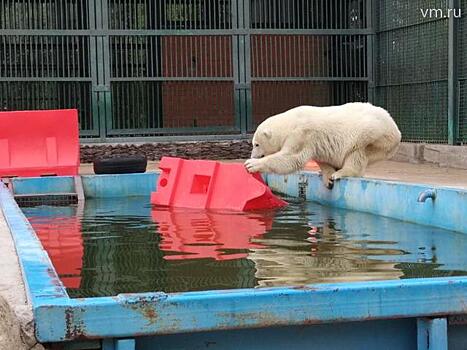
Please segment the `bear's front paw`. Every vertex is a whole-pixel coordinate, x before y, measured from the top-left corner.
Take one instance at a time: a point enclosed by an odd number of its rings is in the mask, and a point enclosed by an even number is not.
[[[264,171],[263,162],[261,159],[257,159],[253,158],[252,159],[248,159],[245,163],[245,166],[249,173],[263,172]]]
[[[332,174],[327,183],[326,187],[329,189],[333,189],[335,182],[341,178],[343,176],[339,173],[341,172],[334,172],[336,173]]]

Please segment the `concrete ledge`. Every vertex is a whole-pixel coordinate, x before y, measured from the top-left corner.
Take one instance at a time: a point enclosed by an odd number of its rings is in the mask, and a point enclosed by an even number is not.
[[[407,162],[411,163],[418,164],[423,162],[423,149],[421,144],[401,143],[396,154],[392,159],[392,160],[400,162]]]
[[[442,167],[447,167],[456,168],[467,169],[467,146],[459,146],[437,145],[424,145],[423,152],[423,160],[426,162],[435,163]]]
[[[401,162],[420,163],[430,163],[435,164],[441,167],[445,167],[463,169],[467,169],[467,146],[456,146],[432,144],[402,143],[399,148],[398,151],[392,160]]]
[[[38,344],[34,334],[34,328],[32,306],[28,303],[23,282],[21,271],[11,235],[1,210],[0,211],[0,263],[2,271],[2,276],[0,280],[0,350],[40,350],[45,348],[42,345]]]

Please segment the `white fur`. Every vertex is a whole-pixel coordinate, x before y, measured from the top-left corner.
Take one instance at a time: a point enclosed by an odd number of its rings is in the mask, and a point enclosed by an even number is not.
[[[283,113],[269,117],[258,126],[253,138],[253,149],[251,158],[245,164],[249,172],[268,172],[282,174],[288,174],[302,169],[311,158],[319,163],[323,176],[323,180],[328,187],[332,187],[333,181],[345,176],[362,176],[367,165],[382,160],[390,158],[396,151],[401,139],[401,134],[397,126],[387,111],[368,103],[348,103],[340,106],[323,107],[303,106],[297,107]]]

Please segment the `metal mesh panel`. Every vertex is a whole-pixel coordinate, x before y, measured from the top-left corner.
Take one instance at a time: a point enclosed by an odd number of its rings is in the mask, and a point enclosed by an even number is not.
[[[17,78],[33,78],[37,77],[48,78],[90,78],[88,53],[89,47],[89,38],[84,36],[48,36],[16,35],[14,36],[6,36],[0,37],[0,45],[2,49],[0,52],[1,59],[0,60],[0,77]]]
[[[378,34],[376,59],[377,63],[376,78],[378,85],[385,85],[434,81],[447,79],[448,71],[448,57],[447,38],[448,32],[447,21],[436,22],[385,32]]]
[[[447,140],[447,81],[440,82],[431,82],[415,84],[405,84],[380,87],[376,90],[376,99],[379,105],[387,109],[391,114],[398,125],[405,141],[420,142],[445,143]]]
[[[145,129],[162,127],[161,114],[161,99],[160,97],[161,83],[159,82],[129,81],[131,82],[118,82],[112,83],[112,108],[113,112],[112,117],[113,128],[118,129]]]
[[[250,9],[251,27],[257,29],[343,29],[366,28],[366,4],[368,0],[265,0],[250,0]]]
[[[0,8],[0,60],[1,108],[6,109],[79,108],[81,137],[113,137],[244,132],[267,116],[302,103],[325,105],[366,99],[367,73],[367,16],[370,0],[120,0],[1,0]],[[277,101],[271,102],[270,96],[277,96]]]
[[[316,105],[323,106],[358,101],[365,101],[367,97],[367,58],[366,45],[367,41],[365,35],[263,35],[252,35],[251,42],[252,74],[253,127],[269,116],[299,105]]]
[[[380,31],[377,35],[376,42],[376,88],[375,93],[376,103],[387,109],[395,119],[402,133],[403,141],[417,141],[442,143],[447,142],[447,88],[448,66],[448,19],[424,19],[420,12],[420,8],[424,9],[430,6],[443,8],[447,7],[445,1],[418,1],[410,2],[389,0],[379,2],[378,14]]]
[[[87,1],[77,0],[43,0],[39,1],[29,0],[2,0],[0,3],[0,29],[89,29]]]
[[[440,9],[444,11],[448,8],[449,0],[380,0],[375,2],[377,6],[377,27],[378,31],[385,31],[427,23],[427,21],[436,20],[435,16],[438,12],[433,12],[431,18],[429,10],[428,12],[425,11],[431,9],[436,10]]]
[[[94,130],[94,122],[91,116],[91,82],[41,81],[0,81],[0,109],[5,111],[12,110],[56,109],[78,108],[79,116],[80,130]]]
[[[460,142],[467,143],[467,17],[464,12],[467,11],[467,0],[461,0],[461,8],[463,11],[463,15],[459,21],[458,46],[458,51],[459,55],[458,59],[459,65],[459,133]]]
[[[227,130],[234,124],[234,104],[232,83],[224,82],[195,81],[191,82],[170,81],[166,82],[153,81],[112,82],[113,110],[113,127],[120,130],[131,129],[138,129],[142,130],[162,128],[166,130],[150,130],[150,134],[177,133],[177,130],[169,130],[171,129],[190,128],[193,133],[198,128],[218,126],[225,126]]]
[[[3,31],[0,37],[0,110],[78,108],[79,112],[80,129],[82,134],[93,133],[97,126],[91,116],[91,84],[90,44],[88,36],[78,32],[68,35],[61,35],[68,31],[89,29],[89,15],[87,2],[75,0],[60,1],[2,0],[0,8],[0,27]],[[28,30],[35,30],[34,36]]]
[[[459,94],[460,98],[459,105],[459,131],[460,139],[459,141],[463,143],[467,143],[467,79],[463,79],[459,81]]]
[[[68,193],[62,194],[49,194],[27,195],[15,195],[15,200],[20,207],[31,207],[43,205],[66,206],[77,203],[78,199],[76,194]]]
[[[275,114],[283,112],[291,108],[303,105],[309,105],[322,106],[343,104],[347,102],[363,101],[367,101],[367,82],[324,82],[302,81],[266,81],[262,82],[256,82],[252,85],[253,111],[253,120],[256,125],[268,117]]]
[[[202,77],[223,78],[232,78],[231,47],[231,38],[226,36],[144,36],[111,36],[112,78],[147,78],[158,77],[197,78]]]
[[[168,30],[179,29],[187,29],[191,30],[204,29],[231,29],[231,0],[128,0],[108,0],[110,25],[110,29],[164,29]]]
[[[467,0],[462,0],[461,2],[462,16],[459,20],[458,46],[459,58],[459,77],[462,79],[467,79],[467,13],[463,13],[467,11]]]
[[[232,37],[225,35],[199,35],[195,36],[179,35],[165,35],[161,36],[111,36],[111,80],[113,109],[112,120],[112,133],[119,135],[128,131],[124,129],[139,129],[147,134],[155,135],[161,133],[172,134],[185,128],[195,132],[200,128],[223,127],[232,128],[235,122],[232,53]]]
[[[307,79],[314,78],[366,78],[366,37],[362,35],[334,35],[324,36],[302,35],[253,35],[251,40],[252,52],[252,77],[259,80],[263,78],[303,78]]]

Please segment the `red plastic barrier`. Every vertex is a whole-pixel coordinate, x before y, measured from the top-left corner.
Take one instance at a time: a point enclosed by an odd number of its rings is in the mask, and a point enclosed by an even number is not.
[[[288,204],[275,196],[264,182],[260,174],[249,174],[242,163],[223,163],[215,161],[201,160],[186,160],[178,158],[164,157],[160,163],[161,174],[159,178],[157,192],[153,192],[151,196],[151,204],[155,205],[203,209],[224,209],[240,211],[281,207]]]
[[[158,232],[161,236],[160,249],[166,252],[180,254],[168,254],[164,256],[164,260],[184,260],[206,258],[211,258],[217,260],[230,260],[246,258],[249,254],[242,252],[232,252],[232,250],[255,249],[262,249],[263,245],[250,241],[254,238],[260,238],[264,233],[272,228],[273,218],[273,213],[268,213],[264,215],[257,213],[238,214],[213,212],[204,210],[189,210],[177,208],[161,208],[152,212],[153,219],[158,225]]]
[[[52,110],[30,111],[0,112],[0,177],[29,177],[53,175],[61,176],[66,175],[77,175],[79,166],[79,141],[78,112],[75,108],[71,110]]]
[[[304,168],[306,170],[313,170],[315,171],[320,169],[318,163],[312,160],[311,160],[307,162]]]

